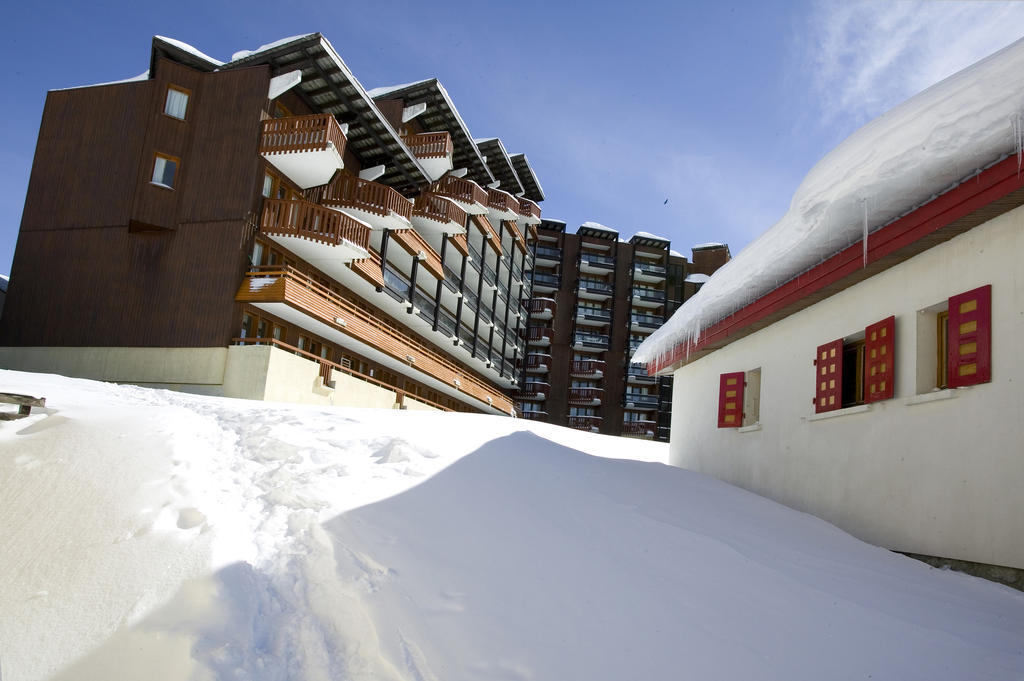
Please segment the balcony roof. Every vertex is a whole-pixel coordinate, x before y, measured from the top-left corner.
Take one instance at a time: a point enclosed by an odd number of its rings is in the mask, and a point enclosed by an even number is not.
[[[222,64],[186,44],[159,36],[154,37],[151,61],[151,74],[157,57],[164,57],[203,71],[223,70],[263,65],[269,65],[274,76],[301,69],[303,79],[294,90],[313,112],[334,114],[339,122],[350,126],[346,134],[349,149],[358,156],[364,167],[385,164],[386,172],[378,181],[406,194],[415,194],[430,181],[420,164],[328,41],[318,32],[282,40],[263,46],[256,50],[236,53],[231,61]]]
[[[549,231],[562,232],[563,234],[566,230],[566,221],[543,218],[541,222],[538,226],[539,229],[543,229]]]
[[[603,240],[617,241],[619,235],[618,231],[595,222],[588,221],[583,223],[577,230],[577,235]]]
[[[537,177],[524,153],[510,154],[510,158],[521,183],[524,189],[524,196],[529,199],[536,202],[540,202],[545,199],[545,195]]]
[[[428,109],[416,119],[422,124],[425,131],[432,132],[446,131],[451,135],[454,147],[453,168],[466,168],[468,178],[483,186],[493,183],[495,179],[483,158],[462,118],[444,87],[435,77],[413,83],[376,88],[369,91],[369,95],[375,100],[402,100],[405,106],[424,103]]]
[[[487,163],[495,178],[500,181],[499,189],[515,196],[524,192],[524,188],[509,156],[499,138],[474,139],[480,151],[485,157]]]

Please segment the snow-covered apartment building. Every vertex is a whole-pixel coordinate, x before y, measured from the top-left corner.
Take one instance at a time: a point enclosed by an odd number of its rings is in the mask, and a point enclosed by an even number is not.
[[[632,365],[629,359],[642,341],[657,328],[729,258],[728,245],[717,243],[700,244],[691,250],[692,260],[671,249],[670,239],[643,231],[624,239],[617,230],[594,222],[585,222],[572,234],[563,221],[544,219],[538,227],[533,276],[534,295],[529,304],[530,321],[527,328],[526,373],[521,389],[515,394],[522,417],[605,434],[668,441],[671,415],[671,377],[652,377],[642,366]]]
[[[522,370],[532,258],[528,244],[535,236],[544,193],[524,154],[508,154],[498,138],[474,139],[448,94],[437,79],[366,91],[324,36],[312,33],[239,54],[224,64],[179,41],[154,37],[148,73],[126,82],[51,91],[47,97],[0,330],[0,366],[250,398],[510,413]]]
[[[813,168],[797,192],[788,215],[720,270],[637,354],[654,372],[674,376],[671,463],[704,472],[825,519],[863,539],[886,548],[990,571],[997,565],[1018,581],[1024,566],[1024,355],[1024,173],[1021,169],[1024,43],[1019,43],[925,91],[857,131]]]

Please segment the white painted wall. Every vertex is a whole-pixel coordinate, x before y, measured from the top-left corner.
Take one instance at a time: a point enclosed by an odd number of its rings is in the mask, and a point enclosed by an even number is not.
[[[825,519],[867,541],[891,549],[1024,569],[1024,208],[1018,208],[686,366],[675,372],[670,463],[714,476]],[[896,396],[860,412],[814,420],[814,355],[818,345],[851,335],[892,314],[896,316]],[[992,382],[961,389],[932,394],[929,367],[934,367],[934,332],[923,310],[981,285],[992,284]],[[717,429],[719,374],[761,368],[760,429]]]

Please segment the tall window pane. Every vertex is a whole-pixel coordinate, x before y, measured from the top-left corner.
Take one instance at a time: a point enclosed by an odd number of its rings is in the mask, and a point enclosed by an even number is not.
[[[189,96],[186,92],[170,87],[167,89],[167,95],[164,112],[168,115],[181,120],[185,119]]]

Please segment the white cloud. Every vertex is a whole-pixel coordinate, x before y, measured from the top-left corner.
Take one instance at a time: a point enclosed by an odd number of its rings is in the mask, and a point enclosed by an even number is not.
[[[1024,31],[1024,3],[985,1],[972,2],[899,0],[893,1],[869,0],[841,1],[820,3],[809,21],[805,48],[814,72],[813,83],[826,122],[842,118],[858,124],[875,117],[909,97],[1019,39]]]

